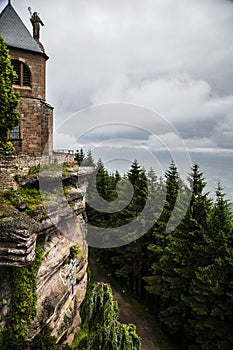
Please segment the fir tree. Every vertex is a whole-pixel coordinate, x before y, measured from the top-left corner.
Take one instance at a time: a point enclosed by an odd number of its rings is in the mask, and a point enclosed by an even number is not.
[[[171,247],[174,243],[175,231],[167,232],[166,229],[167,224],[175,205],[178,195],[180,177],[173,161],[165,174],[166,182],[166,196],[163,211],[158,221],[154,227],[154,243],[149,245],[148,248],[151,252],[153,257],[153,262],[151,268],[152,275],[145,278],[148,285],[146,288],[149,292],[156,295],[157,311],[165,324],[169,324],[170,331],[175,332],[179,327],[181,323],[177,320],[180,316],[179,310],[182,309],[178,295],[179,295],[181,286],[180,283],[180,279],[174,276],[174,268],[176,265],[174,253]]]
[[[172,231],[165,233],[164,226],[158,225],[155,235],[157,244],[150,247],[153,252],[155,257],[155,261],[152,266],[152,276],[145,278],[149,284],[147,290],[159,296],[159,305],[158,309],[160,321],[167,326],[170,333],[183,332],[190,312],[188,300],[189,294],[189,288],[191,281],[195,274],[194,270],[199,258],[202,258],[203,251],[199,251],[204,241],[203,236],[207,227],[207,216],[206,214],[209,203],[206,194],[201,193],[206,185],[198,166],[194,165],[191,173],[189,179],[193,189],[192,196],[189,207],[182,222]],[[176,170],[173,163],[166,175],[166,180],[167,188],[166,201],[162,218],[168,219],[170,212],[173,207],[178,195],[179,178],[176,174]],[[201,207],[204,212],[199,222],[198,218],[198,211]]]
[[[90,167],[95,167],[95,163],[93,158],[91,150],[88,150],[87,154],[84,158],[81,165],[83,166]]]
[[[134,218],[138,216],[143,209],[145,205],[147,199],[148,191],[147,182],[147,178],[145,172],[145,170],[140,167],[140,166],[136,159],[132,164],[130,169],[127,175],[129,180],[133,186],[134,191],[134,195],[132,200],[129,206],[129,216]]]
[[[80,150],[76,150],[75,156],[74,158],[76,162],[77,160],[78,165],[82,165],[82,163],[84,159],[85,156],[82,147]]]
[[[228,203],[225,198],[219,183],[216,192],[216,201],[210,216],[209,229],[205,236],[205,249],[202,249],[203,257],[198,259],[195,270],[195,276],[192,280],[190,286],[189,297],[187,301],[191,311],[187,329],[189,336],[194,338],[196,345],[191,346],[190,349],[205,349],[209,350],[214,348],[219,350],[224,349],[231,349],[233,346],[233,338],[232,334],[233,324],[232,312],[233,306],[233,287],[231,282],[233,277],[232,268],[233,264],[232,253],[232,218]]]

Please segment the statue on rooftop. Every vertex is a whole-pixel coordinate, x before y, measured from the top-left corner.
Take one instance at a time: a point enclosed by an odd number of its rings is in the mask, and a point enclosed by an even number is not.
[[[30,6],[28,9],[31,16],[30,20],[32,24],[33,28],[33,38],[37,41],[39,41],[40,35],[40,25],[44,26],[44,24],[40,18],[37,12],[32,13]]]

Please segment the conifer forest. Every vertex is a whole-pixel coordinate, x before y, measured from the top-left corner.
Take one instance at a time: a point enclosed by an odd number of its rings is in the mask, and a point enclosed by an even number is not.
[[[233,285],[232,214],[229,201],[225,199],[224,191],[220,183],[216,184],[215,197],[206,191],[206,183],[204,175],[197,164],[193,165],[186,182],[180,177],[176,165],[172,162],[162,178],[156,177],[156,169],[150,169],[147,173],[135,159],[127,174],[121,175],[117,170],[114,174],[108,172],[100,159],[95,167],[98,169],[95,181],[99,195],[108,202],[114,201],[119,196],[124,199],[127,183],[121,180],[129,179],[134,189],[133,197],[126,207],[115,213],[106,213],[93,208],[87,204],[88,222],[99,227],[119,227],[136,218],[147,202],[155,219],[154,224],[149,231],[138,239],[121,247],[111,248],[91,248],[91,254],[107,267],[110,275],[120,283],[127,293],[140,301],[153,315],[161,324],[166,333],[178,344],[180,349],[200,350],[227,349],[233,349]],[[93,181],[90,180],[87,197],[93,196]],[[77,161],[81,162],[86,157],[78,151],[76,155]],[[171,218],[177,216],[184,212],[178,224]],[[189,198],[188,207],[184,209],[184,198]],[[93,162],[89,154],[85,162]],[[117,194],[116,189],[119,182],[121,183]],[[129,236],[133,236],[135,232],[129,232]],[[165,192],[165,196],[160,195]]]

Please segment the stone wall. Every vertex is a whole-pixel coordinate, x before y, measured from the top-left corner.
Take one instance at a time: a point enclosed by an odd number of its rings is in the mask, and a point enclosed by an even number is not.
[[[19,139],[11,139],[17,153],[21,153],[39,156],[47,152],[48,155],[52,155],[53,145],[53,141],[52,137],[53,131],[53,109],[50,105],[46,103],[46,61],[48,57],[44,54],[36,53],[18,49],[12,48],[11,47],[10,52],[11,59],[17,60],[26,64],[30,71],[31,75],[31,86],[24,86],[14,85],[14,90],[19,93],[20,97],[18,108],[21,120]]]
[[[53,109],[50,105],[43,101],[41,101],[41,149],[43,150],[43,154],[52,155],[53,153]]]
[[[11,57],[11,59],[18,60],[22,62],[27,65],[30,70],[31,74],[31,87],[25,87],[14,86],[16,91],[20,93],[20,96],[28,98],[33,98],[45,100],[46,98],[46,64],[47,56],[41,53],[32,52],[15,48],[10,48],[9,52]]]
[[[15,153],[21,153],[38,156],[41,156],[42,153],[52,155],[52,149],[53,145],[52,141],[53,125],[53,109],[50,105],[46,104],[43,100],[25,97],[21,97],[18,108],[20,112],[20,116],[21,120],[20,125],[20,135],[19,139],[10,139],[15,148]]]
[[[70,154],[64,153],[54,153],[53,156],[34,157],[26,156],[14,156],[0,157],[0,189],[12,189],[17,190],[18,185],[15,179],[16,176],[22,176],[27,175],[28,171],[32,166],[36,166],[40,164],[49,164],[53,163],[62,164],[66,164],[71,165],[74,161],[74,155],[69,153]]]

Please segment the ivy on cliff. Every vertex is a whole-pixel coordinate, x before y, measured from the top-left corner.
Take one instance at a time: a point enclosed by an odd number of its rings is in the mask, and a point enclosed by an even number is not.
[[[48,324],[42,321],[41,324],[41,330],[39,334],[37,334],[32,343],[30,347],[31,350],[58,350],[59,347],[58,346],[56,343],[56,339],[55,337],[51,335],[51,329]]]
[[[42,261],[44,249],[42,245],[37,245],[36,250],[36,257],[33,263],[29,267],[15,268],[4,268],[4,280],[7,280],[11,284],[12,294],[11,310],[8,315],[7,324],[0,337],[0,350],[19,350],[26,349],[28,345],[28,330],[36,314],[37,292],[36,293],[37,283],[36,276]]]
[[[91,350],[95,349],[110,350],[118,350],[122,349],[127,350],[137,350],[141,349],[141,344],[139,336],[137,335],[135,326],[131,324],[128,325],[119,323],[119,312],[117,304],[113,299],[111,287],[107,284],[101,283],[89,284],[86,296],[81,311],[81,320],[82,318],[81,330],[75,339],[72,348],[76,350]]]

